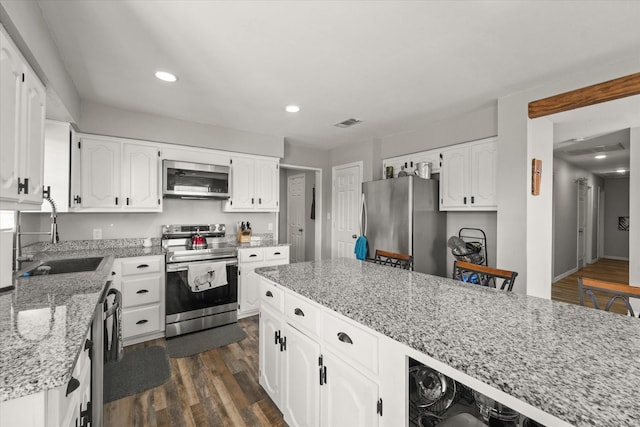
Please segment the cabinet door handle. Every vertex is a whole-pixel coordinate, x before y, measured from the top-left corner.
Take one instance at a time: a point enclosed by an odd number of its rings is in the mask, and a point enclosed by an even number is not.
[[[473,196],[471,196],[471,204],[474,204],[475,203],[475,199],[474,201],[475,197]]]
[[[268,291],[264,294],[268,297],[274,298],[273,297],[273,295],[271,291]]]
[[[274,252],[274,255],[279,255],[282,253],[280,252]]]
[[[113,271],[111,273],[112,277],[114,275],[116,275],[116,273],[117,272]]]
[[[259,204],[261,204],[261,198],[257,199],[259,200]]]
[[[353,344],[353,342],[351,338],[345,333],[343,332],[339,332],[337,335],[339,341],[349,344]]]
[[[137,320],[136,324],[139,325],[147,323],[148,321],[147,319],[143,319],[138,321]]]
[[[145,289],[142,289],[136,292],[138,294],[144,294],[149,292],[149,291]]]
[[[254,258],[252,257],[257,257],[257,254],[250,254],[249,257]]]
[[[20,179],[19,177],[18,180],[18,194],[25,193],[23,194],[28,194],[28,188],[29,178],[25,178],[21,184]]]
[[[253,206],[254,202],[254,198],[250,199],[253,201],[251,202]]]
[[[274,344],[279,344],[281,337],[280,331],[276,331],[275,333],[274,331],[274,336],[275,340]]]
[[[463,197],[463,204],[467,204],[467,197],[465,197],[467,196]]]
[[[147,264],[141,264],[136,267],[136,268],[140,269],[144,268],[148,268],[150,266]]]
[[[305,315],[303,311],[299,308],[295,308],[294,310],[294,314],[298,316],[304,317]]]
[[[128,196],[126,199],[126,204],[128,207],[129,203],[130,198]]]
[[[115,197],[115,204],[117,207],[118,203],[119,198],[117,197]]]
[[[80,385],[80,384],[79,380],[73,377],[71,377],[68,383],[66,391],[66,396],[67,396],[76,390]]]

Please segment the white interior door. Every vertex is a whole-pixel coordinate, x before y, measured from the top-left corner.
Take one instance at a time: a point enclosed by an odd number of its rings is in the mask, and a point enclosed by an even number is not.
[[[305,261],[305,174],[288,176],[287,181],[287,213],[288,235],[288,240],[291,245],[290,258],[290,262],[292,263]]]
[[[585,266],[586,242],[587,241],[586,236],[587,232],[586,228],[587,224],[587,185],[579,181],[578,188],[578,219],[577,248],[577,267],[579,269]]]
[[[354,163],[338,166],[332,168],[333,187],[332,196],[333,227],[332,250],[332,258],[338,258],[342,257],[355,258],[354,249],[355,243],[359,233],[359,218],[362,187],[363,162],[356,162]]]

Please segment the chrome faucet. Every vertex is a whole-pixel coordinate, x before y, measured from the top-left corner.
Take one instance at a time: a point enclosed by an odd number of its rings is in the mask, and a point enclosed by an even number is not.
[[[15,216],[14,237],[14,271],[20,270],[23,262],[33,261],[33,255],[22,255],[22,235],[51,235],[50,242],[55,244],[59,242],[59,236],[57,226],[57,210],[55,202],[50,198],[50,188],[47,188],[43,194],[43,199],[50,203],[52,209],[51,216],[51,228],[49,232],[40,231],[34,232],[25,232],[21,231],[21,212],[17,211]]]

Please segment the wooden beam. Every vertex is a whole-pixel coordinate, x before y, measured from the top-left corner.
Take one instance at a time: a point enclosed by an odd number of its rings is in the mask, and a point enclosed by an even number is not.
[[[640,72],[612,80],[567,92],[531,102],[528,104],[528,116],[532,119],[561,112],[605,102],[621,98],[640,94]]]

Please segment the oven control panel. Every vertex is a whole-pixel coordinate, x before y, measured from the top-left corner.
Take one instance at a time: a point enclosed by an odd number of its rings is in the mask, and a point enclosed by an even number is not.
[[[225,224],[174,224],[172,225],[162,225],[162,235],[164,238],[177,237],[188,237],[198,232],[205,236],[212,236],[221,237],[225,236],[226,228]]]

